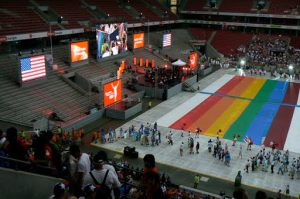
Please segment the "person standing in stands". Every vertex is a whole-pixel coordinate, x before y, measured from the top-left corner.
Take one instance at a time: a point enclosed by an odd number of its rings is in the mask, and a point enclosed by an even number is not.
[[[99,151],[96,155],[103,160],[103,168],[108,170],[114,174],[117,179],[118,177],[117,173],[114,167],[113,165],[112,167],[112,165],[108,163],[108,159],[107,154],[105,151]]]
[[[103,154],[99,153],[100,154],[96,154],[93,158],[93,161],[94,169],[88,173],[85,174],[82,186],[82,188],[88,185],[88,184],[92,184],[97,187],[97,185],[101,189],[103,190],[102,193],[98,193],[98,190],[96,194],[97,195],[101,195],[102,196],[98,198],[106,199],[113,198],[111,199],[119,198],[119,189],[121,185],[117,177],[110,170],[103,167],[105,163],[103,156]],[[104,192],[104,188],[103,184],[105,184],[105,187],[111,191],[108,196],[105,190]]]
[[[95,199],[96,197],[96,186],[93,185],[93,184],[89,184],[87,185],[83,188],[84,196],[85,197],[81,197],[78,199]]]
[[[154,155],[150,154],[146,154],[143,159],[144,163],[144,173],[150,172],[154,172],[157,173],[158,171],[155,165],[155,159]]]
[[[53,195],[48,198],[50,199],[66,199],[68,198],[68,194],[66,185],[63,183],[58,183],[56,184],[55,185],[53,191]]]
[[[235,183],[234,184],[236,188],[237,186],[237,188],[241,186],[241,182],[242,178],[241,171],[238,171],[238,173],[235,179]]]
[[[81,153],[79,146],[79,145],[74,144],[70,146],[70,171],[72,178],[72,187],[75,194],[75,195],[79,196],[83,193],[81,193],[81,188],[83,183],[83,179],[85,175],[89,173],[91,168],[91,163],[89,155],[86,153]]]
[[[17,134],[17,130],[15,127],[11,127],[7,129],[6,134],[6,140],[3,144],[3,148],[6,154],[11,158],[22,160],[26,160],[26,158],[27,146],[23,145],[18,138]]]
[[[138,198],[141,199],[165,199],[166,197],[163,193],[162,189],[161,188],[160,177],[158,173],[150,171],[144,174],[142,182],[142,191],[138,193]]]

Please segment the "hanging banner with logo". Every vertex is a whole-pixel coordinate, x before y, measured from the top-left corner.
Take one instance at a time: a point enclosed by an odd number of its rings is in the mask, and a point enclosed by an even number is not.
[[[122,98],[122,83],[121,79],[120,79],[104,84],[104,89],[103,87],[104,93],[104,98],[103,103],[104,101],[104,107],[106,107],[110,105],[120,101]]]
[[[197,66],[198,62],[198,54],[196,52],[192,52],[191,54],[190,52],[189,60],[189,64],[191,69],[193,69]]]

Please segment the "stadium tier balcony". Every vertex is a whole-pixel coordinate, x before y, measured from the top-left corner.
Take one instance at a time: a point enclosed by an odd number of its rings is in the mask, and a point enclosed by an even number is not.
[[[252,34],[243,33],[239,32],[223,31],[218,31],[212,41],[212,46],[221,53],[225,55],[223,56],[228,56],[235,53],[237,48],[241,46],[240,45],[244,44],[245,46],[252,38]]]
[[[12,0],[10,1],[0,1],[0,5],[1,9],[0,14],[0,35],[5,35],[21,33],[26,33],[46,31],[49,29],[48,25],[31,9],[28,7],[29,5],[28,1],[18,1]]]
[[[196,39],[203,40],[208,40],[210,37],[213,31],[213,30],[201,28],[191,28],[189,29],[191,33],[195,36]]]
[[[168,17],[167,19],[175,20],[177,17],[176,15],[172,13],[169,9],[166,8],[162,5],[156,0],[144,0],[144,1],[153,6],[157,9],[159,9],[162,13],[166,13],[167,11],[169,19]]]
[[[65,21],[68,21],[68,24],[63,24],[64,27],[69,29],[70,28],[80,28],[82,25],[78,22],[83,21],[89,21],[95,18],[95,17],[91,15],[79,0],[68,1],[52,0],[38,0],[37,3],[44,6],[48,6],[52,9],[59,15],[63,16]]]
[[[245,13],[249,13],[254,4],[254,1],[252,0],[245,0],[241,1],[231,0],[223,0],[220,5],[219,10],[221,12],[230,12]]]
[[[136,20],[131,16],[122,8],[120,7],[119,3],[115,0],[88,0],[89,4],[97,5],[96,6],[110,16],[112,17],[116,17],[119,19],[120,19],[124,18],[125,22],[136,22]]]
[[[188,0],[185,6],[185,10],[190,11],[200,11],[204,9],[202,8],[206,5],[207,1],[208,0]]]
[[[286,14],[292,12],[290,11],[300,5],[300,1],[298,0],[291,0],[287,1],[277,0],[271,0],[270,5],[270,7],[268,13],[275,14]]]
[[[138,0],[131,0],[129,3],[129,5],[133,7],[134,9],[140,13],[144,14],[142,15],[147,19],[145,20],[155,21],[159,21],[163,19],[159,16],[155,14],[157,13],[152,12],[149,8],[145,7],[147,6],[140,1]]]

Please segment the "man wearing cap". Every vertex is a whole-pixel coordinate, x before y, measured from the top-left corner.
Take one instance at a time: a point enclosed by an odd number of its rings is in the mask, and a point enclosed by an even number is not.
[[[93,185],[93,184],[89,184],[87,185],[83,188],[84,196],[85,197],[81,197],[78,199],[95,199],[96,197],[96,186]]]
[[[103,164],[103,168],[108,170],[118,178],[117,172],[116,171],[114,167],[115,166],[113,166],[109,164],[108,163],[107,153],[104,151],[100,151],[96,154],[99,155],[101,158],[102,156],[103,162],[104,160]]]
[[[58,183],[56,184],[55,185],[53,191],[54,195],[50,196],[49,199],[66,199],[68,198],[67,189],[66,185],[63,183]]]
[[[102,183],[106,175],[105,183],[106,186],[110,189],[111,189],[111,199],[118,198],[117,196],[119,195],[119,189],[121,186],[121,185],[118,179],[114,173],[108,169],[104,168],[105,161],[105,157],[100,153],[99,153],[95,155],[93,159],[94,169],[90,172],[85,175],[83,182],[83,187],[89,184],[98,185]],[[115,196],[116,194],[116,198]]]

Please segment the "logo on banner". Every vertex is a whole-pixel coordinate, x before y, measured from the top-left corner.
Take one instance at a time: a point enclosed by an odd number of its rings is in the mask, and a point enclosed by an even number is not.
[[[104,106],[108,106],[112,104],[121,100],[121,91],[122,87],[121,83],[121,79],[111,82],[104,85]]]
[[[134,47],[134,49],[139,48],[145,47],[144,46],[144,33],[138,33],[133,35],[134,39],[133,43]]]
[[[104,94],[111,100],[113,99],[115,103],[117,100],[118,94],[117,90],[119,85],[119,83],[118,81],[116,85],[114,85],[114,81],[112,84],[111,82],[111,86],[113,90],[114,91],[110,91]]]
[[[195,68],[197,66],[198,60],[198,54],[194,52],[195,53],[191,53],[190,56],[190,68]]]
[[[84,41],[82,42],[72,43],[71,46],[71,62],[81,61],[84,60],[88,59],[88,41]]]

